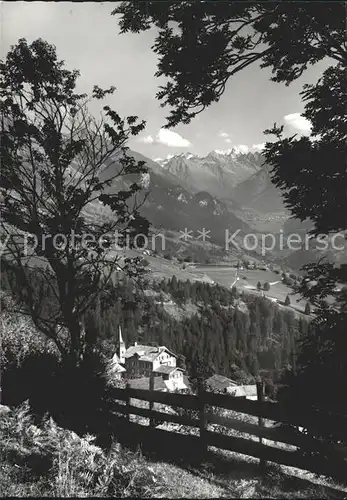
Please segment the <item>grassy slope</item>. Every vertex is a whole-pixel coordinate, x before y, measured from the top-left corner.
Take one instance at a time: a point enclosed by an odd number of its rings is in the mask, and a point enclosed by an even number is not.
[[[264,475],[260,475],[256,460],[248,459],[233,453],[211,453],[205,463],[192,466],[185,463],[168,463],[142,456],[139,452],[134,453],[116,444],[108,455],[93,444],[91,438],[80,438],[72,432],[62,430],[50,420],[42,430],[32,425],[27,409],[24,405],[18,409],[0,413],[0,497],[14,496],[49,497],[92,496],[154,498],[296,498],[344,498],[336,492],[333,496],[325,485],[315,485],[297,477],[286,476],[280,468],[269,467]]]
[[[156,279],[171,278],[174,274],[178,280],[187,281],[203,280],[207,276],[212,280],[221,285],[229,288],[235,280],[236,269],[231,267],[225,267],[201,266],[195,267],[187,264],[184,270],[183,265],[173,260],[171,261],[159,256],[146,256],[145,257],[149,264],[150,276]],[[278,281],[281,279],[279,275],[271,271],[255,270],[249,270],[245,269],[239,271],[239,275],[240,279],[236,285],[239,290],[248,293],[255,293],[259,295],[259,292],[255,289],[259,280],[263,285],[264,282],[277,283],[270,286],[270,290],[264,293],[266,296],[284,302],[287,295],[290,295],[291,305],[286,309],[304,313],[306,302],[301,300],[299,295],[292,295],[292,289],[283,283]],[[131,251],[127,251],[127,256],[132,257],[141,255],[141,252]]]
[[[2,412],[0,407],[0,497],[11,496],[136,496],[143,496],[178,498],[232,498],[247,497],[260,498],[265,496],[275,498],[328,498],[324,484],[316,485],[302,479],[313,480],[313,476],[294,469],[288,470],[292,477],[284,473],[285,468],[270,468],[264,478],[259,475],[258,460],[235,453],[211,450],[203,466],[198,463],[193,467],[186,462],[168,463],[152,455],[145,457],[116,446],[112,454],[107,455],[88,441],[79,439],[76,434],[60,429],[51,422],[41,431],[32,424],[25,408]],[[14,321],[5,321],[4,326],[11,337],[11,331],[16,332],[20,343],[28,342],[28,323],[19,324]],[[43,470],[43,475],[33,475],[31,470]],[[30,345],[35,342],[32,338]]]

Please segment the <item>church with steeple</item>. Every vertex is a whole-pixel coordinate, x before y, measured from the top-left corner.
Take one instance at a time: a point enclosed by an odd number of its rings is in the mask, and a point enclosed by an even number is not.
[[[138,378],[154,376],[162,378],[164,386],[169,390],[173,390],[173,388],[185,388],[183,381],[183,370],[177,366],[177,355],[164,346],[158,346],[157,344],[143,345],[136,342],[132,346],[126,347],[122,334],[121,326],[119,325],[118,333],[119,339],[119,344],[118,353],[115,353],[111,362],[113,375],[117,378],[138,379]]]
[[[116,352],[110,361],[108,371],[109,375],[116,379],[120,379],[123,378],[126,371],[125,367],[123,366],[125,362],[125,355],[126,349],[124,341],[122,337],[121,327],[119,324],[119,356]]]
[[[121,364],[125,364],[125,358],[126,348],[125,343],[123,339],[121,330],[121,326],[119,324],[119,361]]]

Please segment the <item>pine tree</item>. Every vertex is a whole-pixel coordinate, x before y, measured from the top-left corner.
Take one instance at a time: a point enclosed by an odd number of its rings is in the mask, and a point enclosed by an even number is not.
[[[290,304],[290,300],[289,295],[287,295],[284,303],[285,306],[289,306]]]
[[[174,274],[170,281],[170,285],[172,293],[174,294],[176,293],[178,288],[178,284],[177,279],[175,275]]]

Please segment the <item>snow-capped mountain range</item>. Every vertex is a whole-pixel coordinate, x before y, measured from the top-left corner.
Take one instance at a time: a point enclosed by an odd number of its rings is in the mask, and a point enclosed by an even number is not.
[[[154,160],[166,171],[175,177],[184,188],[192,192],[207,191],[212,195],[222,199],[228,199],[232,198],[232,193],[235,187],[261,170],[264,160],[260,152],[246,152],[238,148],[233,148],[225,151],[213,150],[205,156],[195,155],[189,152],[176,155],[170,155],[165,159],[158,158]]]

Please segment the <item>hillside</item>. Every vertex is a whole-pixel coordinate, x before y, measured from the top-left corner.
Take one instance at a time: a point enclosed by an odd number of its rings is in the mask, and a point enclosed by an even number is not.
[[[212,157],[223,170],[225,158],[237,158],[238,166],[248,177],[250,168],[258,171],[232,189],[232,194],[227,198],[216,197],[211,179],[207,182],[205,191],[198,190],[199,183],[194,181],[195,188],[182,181],[180,171],[176,172],[173,167],[176,161],[185,162],[198,161],[198,158],[191,158],[190,154],[174,156],[162,166],[157,162],[153,161],[134,151],[128,151],[137,160],[146,162],[148,172],[140,176],[135,174],[122,176],[113,182],[107,191],[114,193],[127,188],[134,182],[140,183],[143,189],[137,195],[136,200],[140,208],[140,212],[150,223],[155,232],[172,231],[177,233],[176,243],[182,242],[182,232],[186,230],[190,231],[188,243],[194,244],[202,242],[200,233],[204,228],[209,232],[204,246],[205,257],[210,259],[208,243],[220,246],[220,258],[225,259],[240,252],[231,244],[228,249],[227,240],[234,232],[238,231],[235,241],[250,258],[258,258],[269,262],[274,261],[290,269],[297,270],[306,263],[321,258],[325,253],[309,249],[292,250],[285,245],[289,234],[298,233],[304,242],[311,223],[289,218],[288,212],[284,206],[280,190],[272,184],[268,166],[259,166],[259,153],[237,154],[233,153],[229,155],[216,153]],[[90,219],[112,217],[112,213],[103,207],[97,201],[87,207]],[[114,176],[121,168],[116,156],[102,171],[101,178],[106,179]],[[276,238],[276,243],[273,249],[268,249],[262,255],[261,238],[268,233]],[[325,255],[342,264],[347,261],[346,252],[332,250]],[[196,165],[196,172],[203,172],[207,169],[215,179],[219,178],[215,173],[216,164],[204,163],[204,166]],[[244,244],[246,234],[254,234],[256,239],[256,247],[250,251]],[[225,179],[220,181],[224,187],[232,185]],[[284,246],[280,241],[282,231],[284,236]],[[249,158],[253,158],[251,168],[248,164]],[[134,199],[128,203],[132,206]]]
[[[219,451],[211,447],[205,456],[201,457],[193,450],[182,458],[178,450],[158,451],[155,442],[136,452],[120,439],[107,446],[91,435],[79,434],[63,427],[51,418],[36,422],[30,414],[28,404],[17,403],[15,408],[0,406],[0,496],[40,497],[45,496],[78,497],[185,498],[306,498],[344,498],[345,492],[343,487],[324,477],[317,477],[294,468],[269,464],[264,472],[260,471],[258,460],[232,451]],[[36,349],[41,355],[48,348],[27,319],[17,315],[7,314],[6,318],[2,317],[5,346],[14,348],[22,364],[24,360],[23,355]],[[177,300],[182,289],[182,283],[169,284],[170,295]],[[191,429],[168,424],[160,427],[173,432],[191,433]],[[45,384],[48,378],[41,374],[35,385],[39,395],[38,383]],[[199,295],[208,292],[208,284],[197,288]],[[238,416],[246,422],[250,418],[256,423],[256,417]],[[25,338],[30,331],[29,342],[25,346]],[[130,325],[134,319],[126,313]],[[150,314],[153,321],[157,321],[156,315]],[[17,384],[22,385],[21,379],[17,377]],[[8,400],[8,389],[4,395]],[[10,391],[15,392],[12,384]],[[235,435],[241,437],[238,430]],[[30,379],[30,372],[25,377]]]
[[[310,482],[309,478],[288,475],[283,468],[270,466],[264,475],[260,474],[256,461],[231,452],[223,457],[212,453],[203,464],[193,465],[188,462],[175,463],[133,452],[116,442],[108,452],[95,445],[95,439],[91,436],[80,437],[73,432],[60,428],[51,419],[42,426],[34,425],[27,406],[23,405],[15,410],[0,405],[0,497],[75,497],[146,498],[246,498],[250,496],[254,498],[325,498],[333,493],[334,498],[343,498],[343,491],[333,490],[326,481],[318,483]]]
[[[229,248],[234,255],[235,249],[232,244],[228,249],[226,245],[227,235],[231,236],[236,231],[240,231],[234,240],[242,247],[243,239],[246,234],[253,233],[257,236],[258,244],[254,250],[250,251],[244,248],[243,252],[254,258],[261,255],[260,241],[262,232],[270,232],[276,235],[283,227],[287,218],[282,202],[278,202],[278,192],[272,184],[268,174],[262,183],[263,169],[259,167],[260,157],[258,153],[236,154],[239,168],[244,170],[244,175],[250,175],[250,167],[254,172],[258,167],[258,172],[239,185],[241,189],[238,200],[244,205],[248,205],[243,207],[231,198],[223,199],[214,196],[209,183],[205,191],[198,191],[197,186],[193,189],[180,180],[180,176],[173,173],[174,169],[166,168],[136,152],[128,151],[137,161],[145,161],[148,172],[140,177],[135,174],[123,176],[112,183],[108,191],[115,194],[122,189],[127,189],[132,182],[140,183],[143,188],[136,198],[141,213],[151,224],[157,232],[168,230],[177,232],[177,241],[182,238],[181,231],[191,231],[189,238],[192,243],[198,242],[199,232],[205,228],[208,232],[206,243],[211,243],[219,246],[224,258],[229,255]],[[87,209],[91,219],[98,217],[112,217],[112,213],[96,202]],[[102,180],[113,177],[121,168],[116,156],[104,169],[101,175]],[[260,193],[268,205],[269,213],[263,214],[254,208],[248,209],[252,204],[252,200],[258,199]],[[267,251],[266,259],[271,260],[288,256],[288,252],[284,253],[275,246],[274,251]],[[213,158],[220,163],[221,158],[234,158],[235,154],[229,155],[216,154]],[[253,159],[251,163],[253,167],[248,166],[249,157]],[[227,186],[228,182],[222,181],[223,186]],[[273,202],[271,192],[277,201]],[[176,157],[172,157],[169,162],[174,161]],[[205,253],[209,252],[206,244]],[[182,161],[185,156],[179,155]],[[204,166],[209,169],[210,165]]]
[[[236,186],[233,190],[231,195],[233,199],[245,208],[251,208],[262,213],[284,212],[285,208],[282,197],[281,191],[272,183],[270,171],[269,167],[265,165],[251,176]]]
[[[30,318],[4,311],[1,315],[4,353],[8,361],[15,354],[14,362],[17,367],[16,384],[9,384],[7,360],[3,379],[5,404],[12,399],[16,408],[0,406],[0,496],[41,497],[80,497],[201,498],[261,498],[325,498],[333,492],[335,499],[345,494],[337,490],[337,486],[323,478],[317,479],[312,475],[290,468],[269,465],[264,474],[259,468],[258,460],[230,451],[217,451],[212,447],[202,459],[193,452],[184,458],[170,450],[169,457],[157,453],[155,444],[140,451],[134,452],[118,440],[110,446],[102,445],[102,441],[90,435],[83,435],[64,428],[51,418],[42,421],[33,420],[27,403],[19,404],[29,398],[34,409],[45,385],[49,379],[45,372],[39,371],[35,376],[26,359],[33,355],[36,365],[42,355],[45,360],[44,364],[40,363],[41,369],[47,370],[47,354],[56,355],[55,348],[34,329]],[[168,322],[160,304],[153,308],[155,295],[149,293],[149,302],[136,293],[134,302],[130,293],[133,287],[127,287],[121,295],[127,298],[128,308],[119,308],[115,305],[104,318],[103,326],[110,328],[111,337],[106,331],[99,332],[104,339],[105,334],[112,346],[110,356],[114,353],[116,339],[114,333],[118,330],[111,324],[116,311],[122,311],[122,320],[125,324],[124,332],[129,342],[133,324],[141,338],[146,338],[146,318],[152,321],[148,325],[150,333],[157,327],[159,332],[171,331],[177,339],[177,321]],[[197,309],[191,316],[181,317],[179,322],[192,321],[192,325],[205,317],[207,304],[213,303],[209,294],[213,291],[208,283],[195,287],[197,298]],[[170,295],[179,309],[186,307],[180,297],[187,284],[170,280],[167,290],[164,283],[159,284],[164,303]],[[226,291],[215,289],[221,300]],[[21,379],[19,367],[25,370]],[[186,432],[169,428],[170,432]],[[216,317],[212,320],[217,327]],[[52,393],[53,401],[57,395]],[[152,303],[152,309],[146,309]]]
[[[134,151],[128,151],[137,161],[145,161],[148,173],[141,176],[135,174],[125,175],[114,181],[107,191],[111,193],[116,193],[122,189],[126,189],[134,182],[140,183],[143,188],[137,195],[136,200],[140,208],[140,213],[147,218],[155,228],[182,231],[186,228],[196,232],[204,228],[210,231],[209,240],[223,247],[225,246],[225,231],[229,230],[231,234],[239,228],[242,235],[250,231],[248,224],[236,216],[231,203],[226,203],[214,197],[208,192],[192,192],[183,188],[178,179],[169,172],[162,168],[155,162]],[[103,180],[112,178],[121,168],[116,156],[104,169],[100,177]],[[87,208],[90,218],[100,217],[112,217],[112,212],[103,208],[96,202]],[[134,199],[128,204],[132,205]]]
[[[241,207],[254,210],[261,213],[269,213],[286,212],[283,202],[280,189],[275,187],[271,181],[270,170],[268,166],[264,164],[264,159],[260,152],[251,152],[245,153],[233,148],[225,151],[214,150],[205,157],[201,157],[190,153],[184,153],[177,155],[172,155],[166,160],[156,160],[166,172],[172,174],[182,187],[192,192],[205,191],[220,199],[236,202],[235,209]]]

